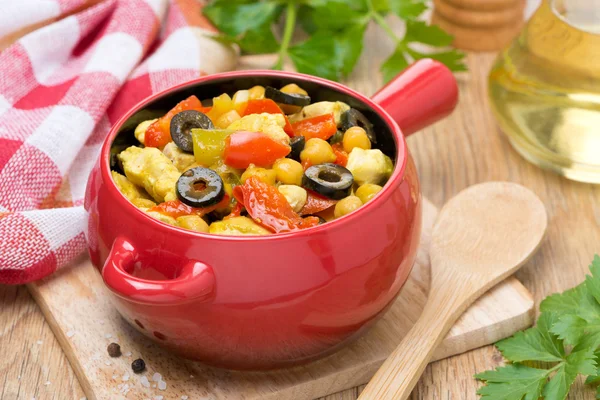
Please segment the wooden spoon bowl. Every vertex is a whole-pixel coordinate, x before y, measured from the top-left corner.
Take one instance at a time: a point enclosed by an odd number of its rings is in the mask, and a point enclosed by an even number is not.
[[[502,182],[493,182],[473,186],[461,192],[444,206],[434,227],[430,251],[432,275],[430,294],[420,319],[381,367],[358,399],[394,400],[407,399],[435,350],[454,323],[467,308],[486,291],[516,271],[534,254],[543,239],[547,226],[547,215],[543,204],[537,196],[529,190],[517,184]]]

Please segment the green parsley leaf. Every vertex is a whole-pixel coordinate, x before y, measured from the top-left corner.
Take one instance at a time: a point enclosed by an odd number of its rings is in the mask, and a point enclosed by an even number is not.
[[[279,48],[278,42],[273,33],[271,23],[267,21],[266,23],[254,30],[246,32],[241,39],[237,42],[243,53],[252,54],[264,54],[277,52]]]
[[[449,46],[452,42],[453,37],[434,25],[429,25],[422,21],[418,20],[406,20],[406,34],[404,40],[410,42],[416,42],[436,46]]]
[[[465,71],[466,67],[464,61],[465,54],[460,52],[456,50],[451,50],[446,52],[426,53],[422,53],[418,51],[408,48],[407,51],[411,56],[415,60],[426,58],[430,58],[441,62],[447,66],[450,70],[456,72],[461,71]]]
[[[419,17],[427,8],[425,1],[417,0],[389,0],[390,9],[399,17],[403,19],[413,19]]]
[[[474,376],[478,379],[487,382],[487,385],[480,388],[477,393],[487,400],[538,400],[541,395],[543,388],[549,374],[549,370],[537,369],[517,364],[498,368],[493,371],[488,371]]]
[[[583,319],[575,315],[566,315],[561,317],[552,328],[552,332],[556,334],[559,338],[563,339],[566,343],[573,346],[579,343],[585,333],[587,322]]]
[[[353,9],[347,2],[346,0],[330,0],[319,6],[310,8],[308,12],[310,14],[304,18],[310,18],[316,30],[325,30],[338,31],[346,29],[349,25],[353,25],[359,23],[364,19],[364,15],[361,11]]]
[[[335,39],[330,33],[324,32],[315,34],[307,40],[289,49],[289,55],[299,72],[320,76],[328,79],[335,80],[339,79],[339,65],[335,57]]]
[[[402,45],[399,45],[391,56],[381,65],[380,69],[383,75],[384,82],[388,82],[393,79],[396,75],[407,67],[410,63],[406,56],[405,49]]]
[[[579,374],[586,375],[594,374],[596,371],[594,359],[594,353],[590,348],[572,353],[568,355],[565,363],[561,363],[555,374],[544,388],[543,393],[545,400],[565,400],[571,386]]]
[[[351,73],[362,52],[365,29],[372,20],[397,44],[397,49],[380,68],[385,78],[389,80],[415,60],[426,57],[434,58],[456,71],[465,69],[463,54],[456,50],[436,51],[452,42],[452,37],[437,27],[428,25],[418,19],[427,8],[427,0],[211,0],[202,11],[221,32],[215,39],[227,43],[237,43],[244,54],[278,53],[279,57],[274,68],[281,68],[286,57],[290,57],[298,71],[337,80]],[[398,37],[385,18],[392,13],[406,21],[407,31],[404,38]],[[412,43],[422,43],[434,48],[431,54],[423,54],[408,47]],[[293,41],[299,24],[308,37],[300,43]],[[281,35],[274,34],[273,27],[281,31]],[[285,16],[280,18],[284,9]]]
[[[496,345],[502,353],[504,357],[514,362],[530,361],[559,362],[563,361],[565,355],[565,351],[561,340],[548,331],[555,319],[553,314],[546,313],[541,315],[536,326],[521,332],[516,333],[513,337],[500,341]]]
[[[600,352],[596,351],[595,355],[595,359],[597,364],[597,369],[595,373],[591,375],[588,376],[585,382],[586,384],[591,385],[592,385],[600,383],[600,365],[598,365],[600,360]]]
[[[588,290],[591,295],[595,298],[598,303],[600,303],[600,256],[596,255],[589,268],[592,274],[591,276],[587,276],[585,283]]]
[[[506,359],[514,364],[477,375],[475,377],[488,383],[477,392],[486,400],[537,400],[541,396],[546,400],[565,400],[573,383],[579,375],[587,376],[586,384],[600,384],[600,369],[597,364],[600,357],[600,257],[596,256],[590,267],[591,273],[582,284],[561,294],[557,294],[547,297],[541,304],[542,313],[536,326],[519,333],[496,344]],[[539,361],[556,363],[548,369],[531,368],[518,363],[525,361]],[[597,398],[600,398],[600,387],[597,392]]]
[[[579,307],[581,299],[586,291],[585,285],[581,285],[561,293],[554,294],[544,299],[540,305],[540,310],[543,312],[552,312],[561,315],[565,315],[576,314],[576,312]]]
[[[282,8],[275,2],[257,2],[249,3],[236,1],[222,0],[211,3],[203,8],[203,12],[220,31],[230,36],[235,37],[250,30],[259,29],[267,23],[273,23]]]
[[[346,76],[352,72],[359,58],[363,48],[363,39],[366,25],[357,24],[346,29],[335,37],[335,56],[342,74]]]

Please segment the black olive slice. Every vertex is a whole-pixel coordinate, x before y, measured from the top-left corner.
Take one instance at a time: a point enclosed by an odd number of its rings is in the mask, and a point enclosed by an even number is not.
[[[311,102],[311,98],[308,96],[296,93],[286,93],[272,87],[267,86],[265,90],[265,98],[271,99],[277,103],[302,107],[309,105]]]
[[[300,154],[303,149],[304,149],[305,145],[305,140],[304,136],[295,136],[290,139],[291,152],[285,157],[288,158],[298,161],[300,160]]]
[[[191,135],[191,129],[199,128],[202,129],[216,129],[208,116],[196,110],[187,110],[176,114],[171,120],[170,127],[170,131],[171,137],[175,144],[182,150],[189,153],[193,153],[193,141]]]
[[[373,124],[359,111],[353,108],[345,112],[341,115],[340,128],[343,132],[347,131],[350,127],[358,126],[364,129],[371,143],[377,143],[376,136],[374,131]]]
[[[192,207],[207,207],[219,203],[223,198],[225,193],[222,179],[216,172],[208,168],[200,167],[195,167],[184,172],[177,181],[176,189],[177,195],[180,201]]]
[[[352,186],[354,181],[352,173],[347,169],[339,165],[327,163],[310,166],[305,172],[303,177],[302,186],[326,197],[336,200],[341,199],[349,195]]]

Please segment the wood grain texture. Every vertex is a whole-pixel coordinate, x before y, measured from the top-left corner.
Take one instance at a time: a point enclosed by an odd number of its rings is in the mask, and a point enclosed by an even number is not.
[[[337,392],[367,381],[379,367],[418,318],[426,301],[429,285],[429,241],[438,209],[424,199],[423,231],[417,262],[400,295],[386,315],[363,337],[353,344],[326,359],[305,366],[265,373],[242,373],[220,370],[177,358],[151,342],[129,326],[113,308],[100,276],[85,257],[58,275],[29,286],[30,291],[43,312],[76,373],[89,400],[132,399],[140,400],[159,395],[167,399],[180,399],[184,394],[193,399],[206,397],[216,400],[254,399],[259,400],[310,400],[326,394]],[[531,324],[533,300],[520,283],[514,278],[503,283],[481,298],[458,322],[432,357],[438,359],[463,352],[499,339]],[[143,388],[140,377],[145,376],[150,379],[155,372],[159,372],[168,384],[167,390],[161,392],[155,388]],[[147,370],[142,376],[131,373],[130,362],[139,356],[146,361]],[[125,356],[115,359],[108,357],[106,347],[112,341],[119,343]],[[123,380],[125,374],[129,379]]]
[[[494,59],[495,54],[469,54],[468,61],[470,72],[460,76],[461,98],[458,110],[449,118],[408,139],[409,146],[417,163],[423,192],[436,205],[441,205],[465,187],[488,180],[507,180],[526,185],[541,197],[549,213],[550,221],[547,237],[538,254],[518,272],[517,276],[534,295],[537,305],[546,295],[573,287],[583,280],[594,254],[600,252],[600,186],[572,182],[546,171],[542,171],[523,160],[510,146],[507,140],[497,127],[489,106],[486,89],[488,72]],[[24,287],[19,288],[0,286],[0,324],[1,328],[0,347],[3,356],[0,362],[0,398],[11,400],[16,399],[79,399],[84,395],[67,360],[39,309]],[[492,345],[430,364],[412,394],[411,400],[477,400],[476,390],[479,385],[473,378],[473,374],[501,365],[502,358]],[[365,51],[358,67],[346,82],[352,87],[368,95],[372,94],[383,84],[376,67],[392,50],[394,44],[376,29],[369,29],[365,41]],[[582,380],[578,380],[570,392],[569,400],[591,400],[595,398],[595,391],[584,386]],[[323,400],[355,400],[363,386],[327,396]],[[36,348],[38,338],[43,342],[43,355]],[[17,379],[24,371],[29,371],[26,379]],[[51,381],[51,385],[43,386],[46,379]]]
[[[488,182],[469,187],[447,202],[439,214],[432,231],[430,251],[431,273],[430,292],[420,317],[376,373],[360,396],[358,400],[407,400],[436,349],[455,322],[473,302],[526,263],[536,251],[544,237],[547,226],[547,216],[543,204],[536,195],[523,186],[508,182]]]

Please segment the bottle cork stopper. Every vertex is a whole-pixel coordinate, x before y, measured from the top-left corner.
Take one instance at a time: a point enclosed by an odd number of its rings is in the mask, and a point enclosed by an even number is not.
[[[454,36],[453,45],[459,49],[478,51],[491,51],[500,50],[516,37],[522,28],[524,23],[523,17],[525,5],[525,0],[434,0],[434,9],[431,22]]]

